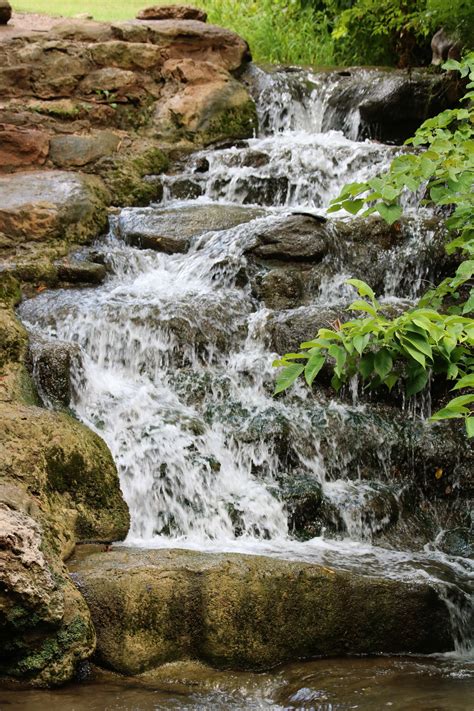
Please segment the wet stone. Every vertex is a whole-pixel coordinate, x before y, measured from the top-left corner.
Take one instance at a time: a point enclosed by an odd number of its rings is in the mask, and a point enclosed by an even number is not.
[[[80,349],[78,345],[55,340],[50,341],[39,336],[30,336],[29,343],[29,363],[42,399],[54,406],[69,406],[71,398],[71,373],[73,361],[80,357]]]
[[[141,208],[133,209],[124,209],[120,214],[117,225],[118,235],[125,241],[133,246],[160,251],[171,254],[188,252],[192,239],[210,231],[216,231],[228,229],[252,220],[259,216],[260,212],[239,206],[211,205],[195,207],[172,209]]]

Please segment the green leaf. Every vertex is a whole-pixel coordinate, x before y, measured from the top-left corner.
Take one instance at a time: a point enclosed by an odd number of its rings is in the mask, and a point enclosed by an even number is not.
[[[364,207],[365,203],[365,199],[355,199],[351,200],[346,200],[341,203],[341,207],[345,210],[351,214],[355,215]]]
[[[457,390],[468,387],[473,387],[474,389],[474,372],[473,374],[469,374],[463,377],[456,383],[452,389],[453,390]]]
[[[455,419],[459,418],[464,417],[464,413],[460,412],[454,411],[448,408],[442,408],[431,416],[429,420],[435,421],[445,419]]]
[[[361,355],[364,350],[370,339],[370,333],[362,335],[357,335],[353,337],[353,344],[356,351]]]
[[[276,378],[276,383],[275,387],[274,394],[275,395],[285,390],[293,384],[294,382],[303,371],[306,366],[299,364],[292,364],[282,369],[278,374]]]
[[[412,347],[403,341],[402,344],[403,348],[408,354],[410,356],[424,368],[426,365],[426,361],[425,356],[416,349]]]
[[[392,204],[388,204],[383,202],[377,204],[376,207],[377,210],[383,219],[390,225],[399,220],[403,213],[402,208],[398,205]]]
[[[304,369],[305,379],[308,385],[311,386],[315,378],[321,369],[324,364],[326,359],[325,356],[317,353],[311,356]]]
[[[446,407],[453,410],[458,408],[463,407],[474,402],[474,393],[472,394],[462,395],[457,397],[450,400]]]
[[[346,284],[354,286],[357,290],[360,296],[368,296],[371,300],[375,300],[375,295],[373,291],[369,285],[365,282],[361,280],[354,278],[346,280]]]
[[[389,391],[391,391],[396,383],[398,382],[399,378],[396,374],[392,373],[386,377],[384,381],[384,383],[387,387]]]
[[[375,317],[377,316],[377,310],[370,304],[366,301],[361,300],[357,300],[351,304],[347,308],[347,310],[352,311],[359,311],[366,312]]]
[[[380,377],[382,382],[392,369],[393,365],[393,361],[389,350],[385,348],[382,348],[375,354],[374,365],[375,370]]]
[[[402,337],[404,342],[408,340],[408,343],[426,356],[431,359],[432,357],[432,349],[430,344],[425,334],[420,334],[411,330],[408,330],[404,332]]]
[[[368,379],[374,370],[374,353],[368,353],[362,357],[359,363],[358,368],[360,372],[364,379]]]
[[[347,354],[344,348],[336,345],[331,345],[328,349],[328,354],[336,360],[336,365],[335,372],[339,377],[342,375],[342,371],[347,358]]]
[[[406,392],[409,397],[414,395],[423,390],[426,385],[428,381],[428,374],[426,370],[420,369],[411,371],[407,380]]]

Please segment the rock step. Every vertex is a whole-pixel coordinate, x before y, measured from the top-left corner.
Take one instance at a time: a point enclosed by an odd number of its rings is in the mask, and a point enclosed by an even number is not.
[[[265,669],[286,661],[320,656],[384,653],[429,653],[449,651],[452,647],[448,609],[432,586],[424,582],[404,582],[382,577],[370,577],[314,564],[238,554],[218,554],[179,550],[135,550],[115,548],[111,551],[74,559],[71,565],[72,577],[87,600],[97,635],[97,662],[122,674],[137,674],[173,660],[198,659],[218,667],[238,669]]]

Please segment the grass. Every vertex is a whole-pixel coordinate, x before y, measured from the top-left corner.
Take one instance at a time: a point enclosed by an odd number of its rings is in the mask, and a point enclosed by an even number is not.
[[[246,39],[250,46],[255,61],[320,66],[330,66],[334,64],[333,53],[333,42],[328,29],[324,22],[316,23],[313,13],[309,7],[303,10],[292,5],[288,7],[286,0],[256,0],[252,2],[244,0],[196,0],[191,3],[208,11],[210,22],[232,29]],[[92,15],[96,20],[122,20],[134,18],[138,10],[154,4],[169,4],[153,0],[131,0],[121,3],[116,0],[19,0],[13,4],[16,11],[55,15],[70,16],[85,13]]]

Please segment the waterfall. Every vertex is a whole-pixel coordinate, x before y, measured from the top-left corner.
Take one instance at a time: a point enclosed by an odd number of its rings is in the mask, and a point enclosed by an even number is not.
[[[298,210],[324,215],[330,201],[346,182],[366,180],[385,168],[400,148],[360,139],[360,123],[356,107],[339,130],[331,129],[330,97],[341,81],[303,71],[266,73],[257,69],[261,135],[233,146],[201,151],[188,158],[178,174],[164,177],[164,201],[143,211],[128,207],[113,223],[109,235],[99,245],[112,272],[104,285],[92,290],[47,291],[22,304],[19,315],[32,332],[78,345],[82,358],[74,360],[72,406],[77,416],[104,437],[115,459],[132,522],[127,544],[143,546],[182,546],[267,553],[338,564],[370,574],[379,571],[399,577],[431,579],[443,590],[456,624],[472,614],[469,584],[474,567],[467,559],[450,557],[432,546],[417,552],[376,545],[376,538],[402,517],[401,504],[407,484],[391,480],[394,454],[390,443],[396,423],[375,424],[369,406],[356,400],[351,406],[310,392],[299,383],[287,397],[272,397],[275,355],[268,340],[268,324],[272,314],[255,296],[250,279],[240,277],[249,270],[248,252],[261,232],[279,224],[284,217]],[[227,209],[242,206],[241,223],[225,229],[198,230],[190,239],[188,251],[169,254],[137,249],[124,241],[120,222],[156,213],[174,215],[183,210]],[[435,231],[422,231],[419,213],[411,237],[385,254],[385,297],[393,302],[416,299],[430,278],[429,263],[417,257],[431,248]],[[299,487],[303,481],[309,496],[324,502],[326,520],[308,541],[297,541],[291,516],[292,486]],[[342,271],[323,278],[310,305],[317,314],[352,297],[345,281],[352,274]],[[459,649],[466,652],[466,638],[458,640]]]

